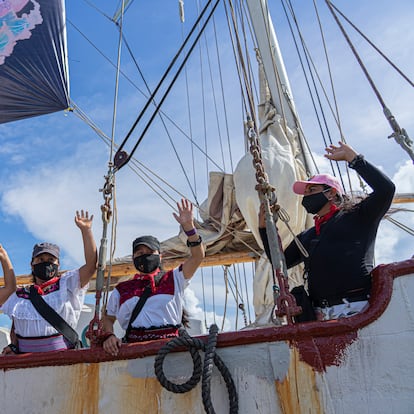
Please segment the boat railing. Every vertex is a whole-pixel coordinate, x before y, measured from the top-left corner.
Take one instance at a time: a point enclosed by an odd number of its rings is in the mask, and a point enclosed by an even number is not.
[[[381,317],[390,302],[393,292],[394,279],[404,276],[414,277],[414,258],[403,261],[378,266],[374,269],[371,295],[368,309],[351,317],[326,322],[322,321],[306,322],[286,325],[257,327],[231,332],[223,332],[218,335],[217,348],[234,347],[252,344],[283,341],[292,344],[311,341],[314,345],[319,340],[332,342],[336,340],[343,341],[352,341],[356,336],[358,331]],[[41,353],[32,353],[3,356],[0,360],[0,369],[16,369],[32,367],[56,365],[69,365],[83,363],[95,363],[116,360],[126,360],[154,356],[170,340],[166,339],[161,339],[139,343],[123,344],[117,357],[107,354],[101,347],[87,348],[77,350],[57,351]],[[207,335],[199,335],[199,339],[206,340]]]

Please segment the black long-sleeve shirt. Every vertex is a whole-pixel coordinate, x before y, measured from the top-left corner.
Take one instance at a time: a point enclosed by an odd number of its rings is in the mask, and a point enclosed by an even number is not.
[[[313,300],[320,301],[324,299],[346,297],[347,292],[363,288],[369,290],[371,285],[371,279],[370,275],[373,267],[375,241],[378,227],[381,219],[390,207],[395,190],[393,182],[374,166],[361,157],[352,166],[374,191],[350,210],[340,210],[329,220],[321,226],[321,234],[316,236],[315,227],[304,231],[297,236],[311,256],[304,262],[308,272],[308,287],[310,296]],[[287,267],[292,267],[304,261],[304,257],[293,240],[284,251]],[[260,228],[260,232],[267,255],[270,259],[270,252],[265,228]]]

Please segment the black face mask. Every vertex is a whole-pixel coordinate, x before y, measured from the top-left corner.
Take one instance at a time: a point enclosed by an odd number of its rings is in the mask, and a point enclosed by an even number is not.
[[[33,270],[32,272],[33,276],[45,281],[49,280],[54,277],[59,275],[58,274],[58,265],[50,262],[42,262],[33,265]]]
[[[315,214],[319,212],[329,200],[327,198],[324,193],[326,192],[324,191],[328,191],[331,189],[329,189],[318,193],[310,195],[304,196],[302,200],[302,205],[306,210],[308,213]]]
[[[160,255],[158,254],[145,254],[134,258],[134,265],[137,270],[142,273],[151,273],[157,269],[160,265]]]

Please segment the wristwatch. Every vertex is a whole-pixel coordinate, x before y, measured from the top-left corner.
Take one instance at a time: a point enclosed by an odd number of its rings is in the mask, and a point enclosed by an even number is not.
[[[349,163],[350,164],[348,164],[350,168],[354,168],[357,163],[364,158],[362,154],[359,154],[353,158]]]
[[[201,244],[202,243],[202,239],[200,235],[199,234],[198,240],[192,242],[188,240],[187,241],[187,246],[190,247],[195,247]]]

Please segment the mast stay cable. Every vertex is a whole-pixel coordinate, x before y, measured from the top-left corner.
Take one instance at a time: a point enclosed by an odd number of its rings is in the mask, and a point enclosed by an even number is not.
[[[114,158],[115,171],[120,170],[130,160],[138,146],[142,140],[153,120],[158,113],[163,103],[186,63],[214,12],[220,0],[216,0],[216,1],[208,15],[199,32],[191,45],[189,50],[185,55],[173,78],[167,88],[146,125],[143,130],[131,151],[128,155],[123,149],[123,148],[151,103],[153,103],[155,96],[177,60],[186,45],[190,39],[200,21],[206,12],[212,0],[209,0],[202,11],[180,48],[163,75],[146,103],[121,144]]]
[[[351,41],[348,35],[335,12],[334,7],[330,0],[324,0],[328,7],[337,24],[362,70],[375,94],[383,109],[383,112],[393,131],[389,138],[394,138],[397,143],[407,152],[414,163],[414,151],[413,142],[409,137],[405,129],[400,127],[397,121],[392,113],[385,103],[367,69],[363,63],[355,47]]]
[[[105,304],[106,304],[112,267],[113,257],[115,251],[116,229],[116,204],[113,198],[115,193],[115,175],[112,160],[115,143],[115,132],[118,100],[120,69],[123,21],[125,0],[122,0],[122,10],[120,18],[119,29],[117,64],[114,99],[113,104],[113,111],[110,150],[108,165],[108,171],[105,177],[105,182],[104,186],[101,190],[104,198],[104,203],[101,207],[103,227],[98,257],[98,264],[96,280],[95,305],[94,318],[90,321],[86,337],[91,341],[91,346],[95,346],[100,342],[100,338],[103,332],[103,325],[100,316],[100,308],[102,292],[104,285],[107,255],[107,236],[108,226],[113,214],[111,208],[111,202],[113,203],[115,214],[112,220],[110,250],[110,262],[108,270],[107,284],[105,294]]]

